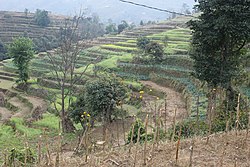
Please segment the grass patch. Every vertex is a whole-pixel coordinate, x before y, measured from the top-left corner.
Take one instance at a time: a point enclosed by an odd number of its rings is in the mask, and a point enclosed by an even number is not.
[[[113,69],[118,68],[117,66],[117,62],[118,60],[123,61],[124,61],[128,62],[132,60],[133,56],[132,54],[125,54],[122,56],[114,56],[101,62],[97,63],[97,65],[102,67],[105,68]]]
[[[25,127],[24,120],[21,118],[12,118],[11,121],[13,121],[15,123],[16,127],[16,129],[19,133],[27,136],[27,138],[33,138],[37,137],[42,134],[42,130],[38,129],[30,128],[26,126]]]
[[[98,53],[102,55],[106,55],[110,56],[115,55],[122,55],[125,53],[121,53],[120,51],[120,53],[104,49],[103,49],[99,46],[94,46],[96,47],[92,47],[85,50],[84,52],[90,53],[95,52],[93,53]]]
[[[13,130],[10,126],[2,125],[0,125],[0,149],[1,151],[5,149],[16,148],[21,148],[23,144],[21,139],[16,136]]]
[[[143,85],[139,82],[138,82],[135,80],[124,80],[123,83],[128,86],[128,85],[132,85],[133,89],[137,90],[138,91],[142,89],[143,87]]]
[[[119,50],[120,51],[128,52],[132,52],[137,50],[137,48],[133,47],[129,47],[119,46],[112,44],[105,44],[107,45],[102,45],[101,48],[106,49],[114,50],[115,51]]]
[[[58,130],[59,128],[59,121],[60,121],[59,117],[55,116],[54,114],[46,113],[44,114],[43,115],[43,119],[37,121],[33,123],[33,125],[39,127],[43,128],[47,128],[55,130]]]

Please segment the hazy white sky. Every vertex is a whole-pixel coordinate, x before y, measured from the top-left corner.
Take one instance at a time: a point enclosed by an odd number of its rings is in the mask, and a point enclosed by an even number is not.
[[[120,2],[119,0],[0,0],[0,10],[24,11],[25,7],[26,8],[33,12],[37,9],[44,9],[55,13],[67,15],[72,15],[81,8],[87,8],[93,13],[97,13],[101,19],[106,20],[110,18],[116,21],[127,18],[131,20],[138,20],[141,18],[142,20],[159,19],[167,18],[167,14],[165,13],[143,8]],[[191,9],[194,3],[194,0],[128,0],[134,2],[141,3],[159,8],[177,11],[180,11],[183,3],[187,3]]]

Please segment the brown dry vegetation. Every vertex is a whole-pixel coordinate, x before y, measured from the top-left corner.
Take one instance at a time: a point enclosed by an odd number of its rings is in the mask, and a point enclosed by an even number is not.
[[[132,147],[131,153],[129,153],[128,147],[119,147],[111,149],[106,148],[105,151],[90,154],[88,158],[88,162],[85,162],[85,155],[81,156],[74,156],[72,152],[65,152],[60,155],[60,167],[119,167],[143,166],[156,167],[171,167],[173,166],[186,167],[190,165],[190,157],[192,145],[192,140],[194,141],[193,150],[192,162],[192,166],[201,167],[207,166],[212,167],[216,166],[223,167],[232,167],[236,166],[241,167],[246,167],[250,166],[250,146],[249,148],[250,141],[249,137],[245,131],[240,131],[236,137],[236,131],[230,131],[232,132],[210,135],[208,145],[207,142],[207,137],[198,137],[191,139],[184,139],[180,141],[179,159],[176,164],[176,148],[177,142],[172,143],[168,141],[160,142],[158,147],[153,150],[153,144],[149,144],[147,148],[147,165],[143,164],[143,146],[141,145],[138,146],[134,145]],[[52,156],[51,164],[53,164],[55,156]],[[134,162],[135,153],[137,158]]]

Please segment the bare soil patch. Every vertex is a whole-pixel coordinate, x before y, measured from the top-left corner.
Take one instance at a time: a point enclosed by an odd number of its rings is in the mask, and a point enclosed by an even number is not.
[[[9,120],[7,119],[11,118],[12,114],[12,112],[7,109],[3,107],[0,107],[0,122],[4,121],[5,120]]]
[[[29,106],[26,106],[28,105],[20,101],[20,99],[16,97],[11,98],[9,101],[9,102],[15,106],[19,108],[19,112],[15,113],[12,117],[17,117],[21,118],[26,116],[30,113],[31,109]]]

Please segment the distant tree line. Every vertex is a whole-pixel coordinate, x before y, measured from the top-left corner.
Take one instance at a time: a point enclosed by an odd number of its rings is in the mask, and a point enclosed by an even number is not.
[[[5,47],[2,41],[0,39],[0,60],[3,60],[7,58],[6,52],[7,52]]]
[[[117,24],[113,23],[111,19],[108,22],[108,23],[105,28],[105,33],[108,34],[119,34],[125,30],[129,30],[134,28],[136,25],[133,23],[129,24],[127,21],[123,20],[122,20],[120,24],[116,25]]]
[[[100,22],[99,16],[95,14],[94,14],[90,17],[84,17],[79,20],[79,28],[81,35],[80,35],[82,39],[92,39],[101,36],[105,34],[104,25],[104,24]],[[74,19],[76,19],[75,17]]]
[[[67,19],[66,18],[65,23],[70,24],[70,22],[74,22],[78,21],[78,32],[80,34],[74,37],[74,41],[86,39],[92,39],[101,36],[105,34],[104,25],[105,24],[101,23],[99,18],[97,15],[93,15],[88,17],[77,18],[76,16],[72,18],[72,20]],[[52,49],[58,47],[59,47],[60,43],[63,39],[64,38],[72,34],[73,29],[67,28],[69,29],[65,29],[62,25],[58,32],[53,35],[47,35],[45,34],[41,37],[37,38],[33,40],[34,42],[36,51],[41,52]]]

